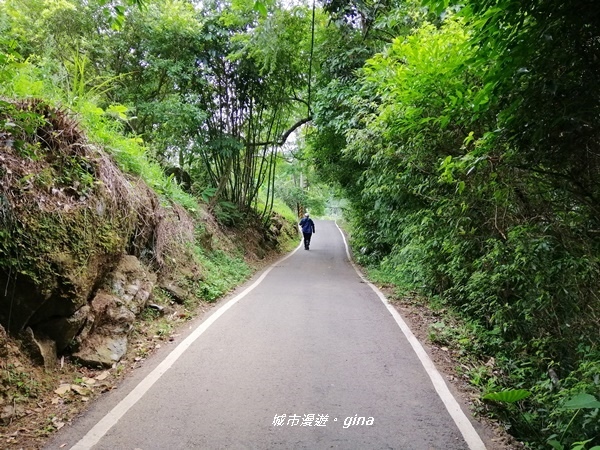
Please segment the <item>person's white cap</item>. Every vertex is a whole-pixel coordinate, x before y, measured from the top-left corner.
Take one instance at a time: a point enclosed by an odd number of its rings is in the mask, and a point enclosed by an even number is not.
[[[309,217],[309,213],[307,213],[309,212],[305,213],[305,217]]]

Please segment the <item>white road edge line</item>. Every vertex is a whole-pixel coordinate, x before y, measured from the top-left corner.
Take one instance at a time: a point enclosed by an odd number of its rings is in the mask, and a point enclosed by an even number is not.
[[[346,251],[347,258],[359,276],[377,295],[384,304],[395,320],[417,355],[433,384],[435,389],[458,428],[466,442],[470,450],[486,450],[486,446],[452,394],[441,375],[419,341],[414,335],[402,317],[395,308],[387,299],[382,292],[361,273],[356,264],[352,260],[347,242],[343,232],[336,221],[336,225],[342,236]]]
[[[180,356],[219,318],[230,308],[260,284],[273,268],[293,255],[301,248],[302,242],[294,251],[270,265],[255,282],[222,306],[196,328],[190,335],[174,348],[168,356],[150,373],[123,399],[95,425],[90,429],[84,437],[73,446],[70,450],[88,450],[98,443],[103,436],[137,403],[160,377],[170,369]]]

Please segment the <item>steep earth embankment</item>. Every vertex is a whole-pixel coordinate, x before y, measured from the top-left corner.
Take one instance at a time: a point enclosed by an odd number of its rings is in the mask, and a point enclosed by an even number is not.
[[[41,394],[40,381],[23,375],[18,356],[23,351],[49,375],[59,364],[63,369],[65,359],[90,368],[112,368],[127,354],[131,334],[141,313],[149,308],[164,314],[164,307],[152,301],[157,291],[172,304],[190,301],[203,291],[204,269],[194,250],[244,253],[248,257],[264,256],[277,249],[279,237],[293,237],[296,229],[274,215],[270,229],[222,230],[205,211],[192,215],[181,206],[160,197],[140,179],[122,172],[106,152],[89,143],[81,129],[68,112],[52,107],[41,101],[14,102],[0,101],[0,356],[6,366],[0,379],[0,426],[12,424],[35,411],[28,402]],[[27,390],[14,390],[19,383],[29,386]],[[51,429],[56,422],[49,419]]]

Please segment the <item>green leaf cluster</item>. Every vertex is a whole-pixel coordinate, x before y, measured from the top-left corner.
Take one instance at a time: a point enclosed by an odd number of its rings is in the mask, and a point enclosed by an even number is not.
[[[588,439],[587,446],[597,445],[600,433],[597,409],[590,409],[574,418],[559,407],[565,398],[578,394],[600,395],[600,381],[594,371],[600,358],[600,299],[596,293],[600,280],[599,149],[600,87],[593,69],[598,51],[597,29],[582,11],[591,6],[585,2],[499,1],[469,2],[455,7],[446,2],[431,1],[422,3],[440,16],[412,15],[397,7],[395,21],[404,16],[411,29],[386,29],[395,36],[384,44],[367,40],[353,49],[372,53],[359,70],[324,73],[316,98],[315,128],[309,136],[314,163],[322,176],[340,183],[351,203],[352,242],[359,261],[372,267],[379,280],[396,284],[404,292],[416,292],[458,315],[471,327],[470,342],[462,342],[462,333],[447,336],[485,361],[494,360],[494,371],[487,368],[472,378],[490,393],[523,389],[533,393],[516,404],[502,403],[485,407],[511,425],[512,432],[520,439],[544,446],[552,434],[562,435],[565,446]],[[337,57],[351,54],[348,48],[337,47]]]

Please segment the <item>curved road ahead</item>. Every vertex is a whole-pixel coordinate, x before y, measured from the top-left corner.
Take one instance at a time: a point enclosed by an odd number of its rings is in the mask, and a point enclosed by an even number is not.
[[[483,445],[466,420],[466,441],[435,389],[431,379],[390,311],[370,286],[361,279],[348,260],[342,235],[333,222],[317,221],[310,252],[301,248],[289,257],[277,263],[249,292],[241,293],[207,317],[167,355],[159,353],[116,390],[98,400],[86,414],[58,434],[46,448],[101,449],[331,449],[483,449]]]

